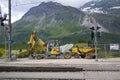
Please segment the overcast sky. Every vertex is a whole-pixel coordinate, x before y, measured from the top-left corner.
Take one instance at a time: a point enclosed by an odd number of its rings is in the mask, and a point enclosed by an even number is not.
[[[14,22],[22,17],[31,7],[39,5],[41,2],[47,2],[51,1],[60,3],[66,6],[70,6],[78,8],[84,4],[89,1],[92,1],[90,0],[11,0],[12,2],[12,22]],[[7,13],[8,13],[8,0],[0,0],[0,5],[2,10],[2,14]]]

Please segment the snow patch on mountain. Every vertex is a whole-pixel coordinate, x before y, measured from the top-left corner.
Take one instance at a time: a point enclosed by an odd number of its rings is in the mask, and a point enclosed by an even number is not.
[[[87,8],[84,8],[81,10],[85,12],[91,9],[91,7],[85,7]]]
[[[115,7],[111,7],[110,9],[120,9],[120,6],[113,6]]]
[[[95,3],[91,4],[89,5],[91,6],[95,6]]]
[[[80,10],[84,11],[86,13],[94,13],[107,14],[119,15],[120,13],[120,0],[93,0],[85,4],[81,7],[80,6]]]
[[[103,15],[104,11],[102,11],[102,8],[97,8],[87,7],[81,10],[84,12],[91,13],[102,13]]]

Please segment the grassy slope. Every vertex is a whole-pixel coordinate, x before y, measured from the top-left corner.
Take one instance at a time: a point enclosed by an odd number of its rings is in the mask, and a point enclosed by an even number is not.
[[[74,43],[80,41],[78,40],[82,40],[86,41],[86,42],[91,40],[90,35],[90,31],[88,29],[81,26],[76,22],[71,21],[67,22],[68,21],[64,22],[61,21],[57,22],[53,22],[51,25],[50,22],[52,21],[48,20],[44,21],[46,20],[44,20],[42,25],[38,25],[36,21],[32,23],[31,22],[27,22],[25,21],[20,24],[19,23],[19,27],[13,28],[13,40],[15,44],[18,43],[22,43],[24,41],[28,42],[29,40],[30,35],[35,27],[38,26],[37,30],[38,32],[38,37],[42,39],[44,41],[51,39],[56,39],[60,40],[61,44],[70,43]],[[100,40],[99,39],[99,43],[120,43],[120,35],[115,34],[111,33],[102,33],[102,36]],[[102,20],[110,21],[115,20],[119,21],[119,18],[111,17],[104,15],[100,15],[96,18],[98,18]],[[114,31],[116,28],[114,30],[114,26],[113,29]],[[47,25],[50,24],[49,26]],[[94,16],[96,16],[95,14]],[[22,27],[24,28],[21,28]]]
[[[105,27],[105,28],[114,33],[120,33],[120,16],[116,15],[118,16],[111,15],[101,14],[96,14],[92,15],[97,19],[97,21]]]
[[[50,21],[42,21],[45,22],[41,25],[43,26],[37,26],[40,28],[37,28],[39,38],[44,39],[42,40],[46,40],[54,38],[63,38],[71,35],[78,32],[81,32],[87,29],[77,24],[79,23],[76,22],[57,22],[53,24],[50,24],[48,27],[48,23],[50,23]],[[24,25],[20,25],[23,26],[23,28],[19,29],[20,28],[14,28],[14,34],[13,38],[16,39],[16,41],[18,42],[19,41],[20,42],[27,39],[28,41],[29,39],[29,37],[32,32],[33,31],[35,27],[30,27],[32,26],[33,26],[33,23],[23,22],[25,23],[22,23],[27,25],[25,26],[29,26],[29,29],[26,29],[26,27],[24,28]],[[19,40],[17,40],[18,39],[19,37]],[[35,24],[34,26],[36,26]]]

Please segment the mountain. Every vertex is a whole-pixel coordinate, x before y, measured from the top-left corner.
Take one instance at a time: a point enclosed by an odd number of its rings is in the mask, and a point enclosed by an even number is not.
[[[82,11],[92,13],[96,13],[109,14],[119,15],[120,13],[120,0],[95,0],[91,1],[87,3],[81,7],[80,8]]]
[[[110,32],[116,34],[120,34],[120,15],[115,16],[117,15],[102,14],[92,14],[92,15],[96,20],[97,22],[103,26],[105,27],[103,28],[105,28]]]
[[[111,30],[114,28],[111,29],[112,26],[110,26],[110,28],[107,26],[110,19],[111,23],[112,21],[116,22],[116,18],[107,15],[97,14],[87,14],[83,12],[76,8],[69,6],[65,6],[61,4],[54,2],[48,2],[46,3],[44,2],[39,5],[32,8],[19,20],[11,25],[13,25],[12,35],[14,43],[28,42],[31,34],[34,29],[36,29],[38,34],[38,37],[44,41],[50,40],[51,39],[55,39],[59,40],[61,44],[71,43],[75,43],[79,41],[94,42],[92,41],[91,40],[91,32],[90,28],[93,26],[96,26],[96,24],[100,26],[103,33],[102,32],[102,36],[99,42],[100,43],[113,43],[117,41],[119,44],[120,40],[120,35],[115,33]],[[119,31],[119,27],[116,27],[113,29]],[[118,22],[120,18],[118,16]],[[119,26],[119,23],[115,25]],[[0,36],[2,36],[1,33]],[[109,17],[106,17],[107,16]]]
[[[87,14],[89,14],[93,16],[100,25],[101,26],[102,26],[110,32],[113,33],[120,34],[120,30],[119,32],[120,28],[120,0],[95,0],[91,1],[85,4],[81,7],[80,6],[80,10],[81,10]]]
[[[40,20],[40,21],[44,19],[44,18],[50,20],[52,19],[54,23],[56,21],[54,20],[61,21],[79,21],[79,17],[80,19],[83,14],[82,12],[81,12],[77,9],[69,6],[65,6],[56,2],[50,2],[46,3],[44,2],[42,3],[38,6],[31,8],[22,18],[22,20],[31,21],[38,19]]]
[[[13,24],[13,32],[14,36],[13,34],[14,39],[20,38],[19,39],[18,41],[17,39],[17,42],[22,41],[24,38],[28,40],[30,35],[35,28],[36,28],[38,32],[38,36],[42,39],[46,41],[46,40],[53,39],[65,39],[67,38],[64,38],[72,35],[76,33],[79,33],[84,34],[86,30],[86,28],[81,25],[83,19],[85,15],[84,13],[77,9],[70,6],[65,6],[61,4],[54,2],[48,2],[46,3],[44,2],[39,5],[30,9],[21,19]],[[77,37],[77,42],[80,38]]]

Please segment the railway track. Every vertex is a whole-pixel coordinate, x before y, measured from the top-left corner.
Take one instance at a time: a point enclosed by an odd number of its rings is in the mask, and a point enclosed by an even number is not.
[[[0,78],[2,80],[86,80],[84,79],[62,79],[52,78],[46,79],[48,78]]]
[[[0,72],[78,72],[82,71],[82,72],[86,71],[93,72],[107,72],[105,71],[110,72],[120,72],[120,70],[115,69],[115,70],[113,69],[109,70],[111,69],[106,70],[108,69],[86,69],[82,68],[70,67],[60,67],[62,66],[58,67],[60,66],[54,67],[36,67],[28,66],[30,67],[22,66],[23,67],[15,66],[0,66]]]
[[[74,72],[83,71],[83,69],[82,68],[68,67],[20,67],[16,66],[18,67],[14,66],[0,66],[0,72]]]

